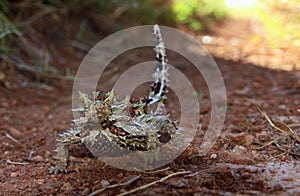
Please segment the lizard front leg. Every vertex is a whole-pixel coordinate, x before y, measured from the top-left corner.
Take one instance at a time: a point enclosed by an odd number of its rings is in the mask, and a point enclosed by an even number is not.
[[[50,174],[67,173],[67,167],[69,155],[69,151],[68,147],[69,145],[78,143],[81,141],[81,137],[79,135],[80,131],[74,130],[76,129],[72,129],[60,134],[59,133],[59,138],[57,141],[56,151],[57,153],[55,157],[56,160],[55,165],[55,166],[50,167],[49,172]]]

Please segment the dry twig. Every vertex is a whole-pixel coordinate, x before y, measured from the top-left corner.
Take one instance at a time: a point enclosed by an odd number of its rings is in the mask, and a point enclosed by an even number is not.
[[[191,172],[189,171],[185,171],[183,172],[179,172],[173,173],[160,179],[144,185],[131,190],[120,194],[117,196],[122,196],[131,194],[143,189],[147,188],[156,184],[160,182],[162,182],[168,179],[169,178],[170,178],[177,175],[188,174]]]
[[[278,122],[287,128],[289,130],[287,131],[286,131],[276,126],[268,116],[268,115],[259,108],[258,109],[264,116],[272,127],[277,130],[284,134],[278,137],[264,145],[258,148],[258,150],[260,150],[272,144],[275,144],[276,147],[285,154],[286,153],[291,154],[296,156],[300,156],[298,153],[296,153],[289,149],[287,150],[278,144],[277,142],[282,139],[286,138],[290,136],[295,142],[299,142],[300,144],[300,137],[292,130],[290,126],[280,121]]]
[[[27,162],[17,162],[9,160],[7,160],[6,163],[17,165],[26,165],[30,163]]]
[[[8,133],[5,133],[5,136],[15,142],[19,144],[20,144],[20,142]]]
[[[160,172],[165,171],[170,169],[170,167],[166,167],[168,168],[158,169],[160,170],[148,171],[143,171],[136,169],[136,171],[147,174],[152,174]]]
[[[95,191],[90,194],[89,196],[93,196],[98,194],[106,190],[106,189],[117,188],[115,187],[125,186],[130,184],[141,177],[141,175],[137,176],[134,178],[127,181],[123,183],[111,185],[101,189]]]

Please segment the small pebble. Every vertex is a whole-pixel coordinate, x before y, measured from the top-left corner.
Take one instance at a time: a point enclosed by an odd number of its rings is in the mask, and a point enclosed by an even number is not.
[[[89,188],[85,188],[81,193],[81,195],[87,195],[91,192]]]
[[[71,184],[67,182],[68,183],[64,183],[62,187],[62,190],[69,191],[74,189]]]
[[[12,177],[18,177],[18,173],[14,172],[13,172],[9,175]]]
[[[242,154],[246,152],[248,150],[244,147],[239,145],[237,145],[232,149],[232,153],[233,152],[237,154]]]
[[[216,159],[217,157],[217,155],[215,154],[213,154],[209,157],[212,159]]]
[[[178,179],[180,180],[176,179],[172,179],[168,181],[168,185],[172,187],[181,188],[187,187],[188,181],[185,179]]]
[[[43,109],[46,114],[47,114],[51,111],[50,107],[46,106],[45,105]]]
[[[36,155],[38,156],[34,156],[31,160],[35,162],[42,162],[44,160],[42,156],[40,155]]]
[[[36,182],[39,186],[40,185],[44,184],[44,180],[43,179],[40,179],[36,180]]]
[[[110,183],[106,180],[101,180],[101,184],[104,189],[106,187],[109,186]]]
[[[10,135],[15,138],[19,138],[21,136],[21,132],[15,128],[13,127],[9,127],[8,130]]]

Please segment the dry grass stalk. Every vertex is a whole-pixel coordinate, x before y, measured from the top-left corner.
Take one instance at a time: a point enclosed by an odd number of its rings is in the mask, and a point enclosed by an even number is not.
[[[284,134],[278,137],[262,146],[258,148],[260,150],[272,144],[276,144],[275,145],[279,150],[283,152],[279,155],[288,154],[294,155],[300,157],[300,154],[296,153],[291,150],[291,146],[295,144],[296,142],[300,143],[300,138],[291,128],[291,126],[279,121],[279,123],[286,127],[288,131],[285,130],[275,125],[265,112],[258,108],[258,109],[264,116],[270,125],[276,130]],[[278,142],[279,141],[283,139],[287,139],[285,138],[290,137],[294,140],[290,145],[288,149],[283,148]]]
[[[127,181],[123,183],[111,185],[107,187],[97,190],[91,193],[89,196],[93,196],[98,194],[108,189],[114,188],[122,186],[126,186],[130,184],[135,181],[141,177],[141,175],[137,176],[134,178]]]
[[[156,184],[160,182],[162,182],[174,176],[185,174],[189,174],[191,172],[189,171],[182,171],[184,172],[179,172],[173,173],[160,179],[144,185],[131,190],[120,194],[117,196],[122,196],[131,194],[137,192],[137,191],[145,189]]]

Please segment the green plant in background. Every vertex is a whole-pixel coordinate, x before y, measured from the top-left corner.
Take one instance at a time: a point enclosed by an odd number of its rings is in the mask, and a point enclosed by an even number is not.
[[[9,49],[8,44],[9,46],[9,40],[8,35],[13,34],[20,35],[20,32],[17,27],[5,14],[10,14],[9,4],[7,1],[3,0],[1,1],[0,2],[0,51],[3,53],[7,52]]]
[[[61,76],[57,76],[57,70],[53,67],[49,65],[48,58],[48,51],[44,52],[41,52],[41,48],[31,43],[27,34],[22,32],[22,27],[19,23],[15,23],[14,13],[9,2],[4,0],[0,0],[0,69],[0,86],[10,89],[13,86],[10,84],[16,84],[22,82],[22,86],[30,85],[34,85],[50,90],[53,88],[45,84],[51,79],[55,78],[59,78]],[[16,74],[17,72],[21,75],[25,76],[21,80]],[[27,24],[23,23],[23,27]]]
[[[107,0],[96,0],[98,7],[98,13],[102,15],[108,15],[112,19],[119,19],[126,23],[125,20],[133,25],[142,24],[153,24],[159,22],[165,23],[166,24],[170,24],[175,22],[171,8],[172,0],[150,0],[146,1],[134,0],[113,0],[115,1]]]
[[[57,30],[63,21],[70,17],[81,20],[78,30],[75,34],[69,26],[59,29],[66,32],[54,31],[66,39],[83,39],[86,34],[94,31],[113,32],[123,28],[136,25],[159,24],[173,26],[180,24],[188,25],[193,30],[200,30],[205,28],[208,23],[224,18],[226,11],[223,0],[149,0],[145,1],[137,0],[56,0],[30,1],[22,1],[22,3],[9,2],[8,0],[0,0],[0,63],[5,63],[10,64],[13,69],[18,70],[32,76],[33,80],[43,82],[49,80],[44,78],[60,78],[55,76],[56,70],[52,70],[49,61],[51,53],[43,42],[38,43],[30,37],[34,37],[33,33],[37,33],[42,37],[48,38],[52,31],[38,32],[40,31],[30,31],[31,35],[25,34],[29,32],[22,30],[34,29],[44,23],[41,21],[47,18],[51,22],[58,22]]]
[[[205,28],[211,22],[223,19],[227,13],[227,8],[223,0],[149,0],[145,1],[135,0],[92,0],[88,1],[80,0],[73,0],[59,1],[49,0],[53,5],[60,6],[67,8],[68,12],[77,15],[81,13],[85,13],[88,9],[90,14],[97,14],[97,15],[108,19],[117,23],[126,24],[130,26],[135,25],[153,24],[158,23],[169,25],[173,25],[177,23],[188,25],[193,30],[200,30]]]
[[[1,0],[0,3],[0,8],[1,12],[8,13],[10,12],[9,5],[9,3],[5,0]]]
[[[10,47],[11,40],[10,37],[11,34],[20,34],[15,24],[12,22],[10,20],[6,15],[10,14],[9,4],[7,1],[3,0],[1,1],[0,2],[0,86],[5,86],[6,88],[10,88],[11,84],[8,80],[8,73],[11,72],[10,66],[3,59],[7,57],[6,55],[13,52],[15,51]]]
[[[282,43],[282,40],[293,41],[293,43],[296,47],[300,47],[300,14],[299,16],[300,10],[300,0],[261,0],[259,5],[258,12],[260,17],[262,21],[266,27],[267,32],[269,41],[273,42],[273,43],[278,45],[277,41]]]
[[[97,15],[98,17],[102,17],[110,21],[121,24],[130,24],[130,26],[134,25],[147,24],[153,24],[159,22],[166,24],[174,23],[173,16],[171,9],[172,0],[149,0],[145,1],[137,0],[88,0],[90,1],[82,0],[68,0],[64,1],[60,0],[48,0],[48,3],[56,7],[63,8],[68,13],[72,15]],[[89,10],[87,14],[86,10]]]
[[[222,19],[226,16],[227,10],[227,9],[223,0],[173,0],[173,4],[172,8],[175,15],[176,21],[183,24],[187,24],[191,29],[196,31],[201,30],[205,28],[207,24],[213,21],[217,21]]]

